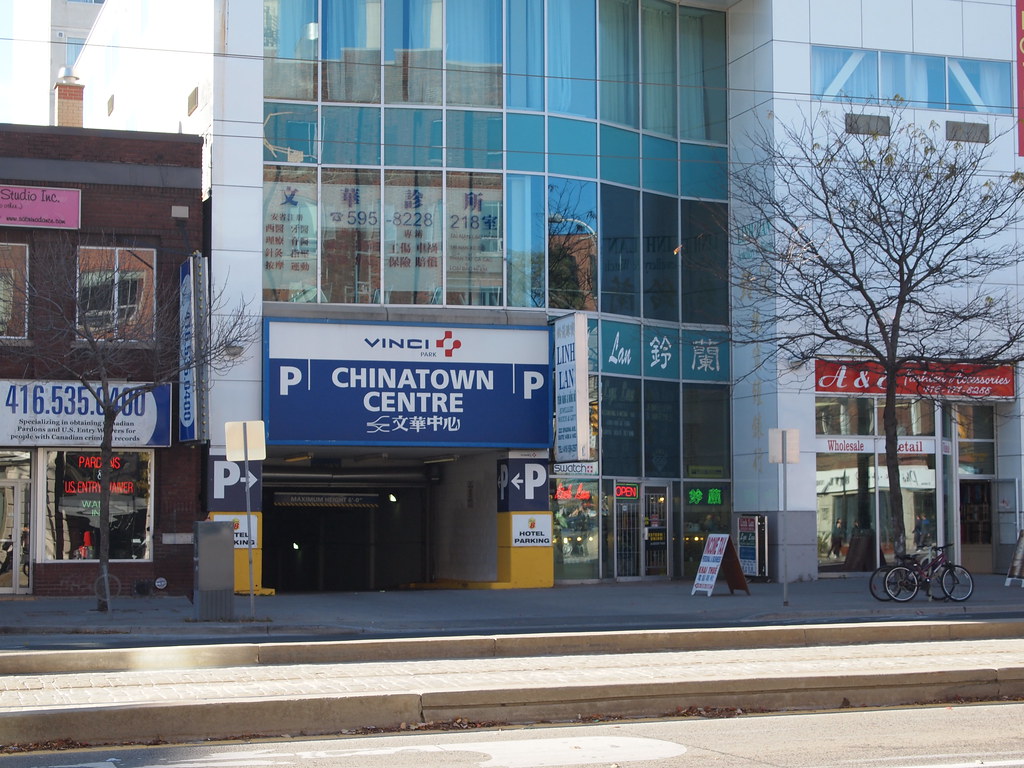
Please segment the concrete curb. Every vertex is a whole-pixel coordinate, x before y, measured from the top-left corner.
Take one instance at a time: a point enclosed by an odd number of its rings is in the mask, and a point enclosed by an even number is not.
[[[462,718],[472,722],[517,723],[570,720],[583,716],[653,717],[670,715],[692,707],[725,707],[752,710],[787,710],[898,705],[976,697],[986,699],[1024,695],[1024,665],[1002,669],[985,668],[920,672],[737,679],[540,687],[390,694],[289,697],[124,706],[65,708],[0,714],[0,743],[27,743],[67,739],[90,744],[149,741],[183,741],[247,736],[318,735],[368,728],[395,729],[404,724],[418,724]]]
[[[994,639],[1024,637],[1024,620],[975,622],[921,621],[768,627],[699,629],[416,638],[314,642],[256,643],[50,651],[0,651],[0,675],[51,674],[106,671],[192,669],[237,666],[483,658],[652,652],[663,651],[733,649],[900,642]]]

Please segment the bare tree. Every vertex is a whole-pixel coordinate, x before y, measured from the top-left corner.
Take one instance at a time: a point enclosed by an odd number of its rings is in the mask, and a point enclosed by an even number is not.
[[[178,269],[186,254],[173,255],[141,243],[125,247],[125,238],[106,238],[110,244],[86,244],[71,237],[57,235],[35,243],[28,273],[12,268],[0,271],[0,285],[14,306],[27,306],[29,345],[8,344],[5,349],[6,365],[17,366],[23,376],[39,380],[72,380],[81,383],[95,401],[89,412],[103,416],[100,442],[98,559],[103,588],[98,595],[97,611],[109,611],[109,578],[111,499],[110,480],[117,418],[137,407],[136,402],[158,388],[179,383],[195,369],[226,370],[242,360],[242,354],[258,338],[259,324],[244,302],[228,308],[221,292],[209,299],[209,318],[196,317],[196,343],[185,348],[180,342]]]
[[[752,142],[754,161],[736,166],[732,175],[734,268],[738,310],[750,321],[735,323],[736,341],[766,345],[772,360],[783,354],[796,364],[831,357],[867,360],[885,376],[883,423],[894,544],[897,554],[905,554],[905,529],[898,457],[897,393],[900,382],[917,382],[964,364],[992,367],[1024,360],[1024,323],[1012,273],[1023,255],[1012,229],[1021,221],[1024,175],[993,173],[990,143],[949,141],[938,134],[938,125],[917,126],[898,105],[888,116],[848,116],[843,120],[824,112],[793,125],[772,124]],[[859,132],[869,122],[874,132]]]

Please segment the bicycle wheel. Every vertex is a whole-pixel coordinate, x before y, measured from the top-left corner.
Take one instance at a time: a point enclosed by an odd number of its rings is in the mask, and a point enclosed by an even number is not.
[[[888,601],[892,599],[885,588],[885,577],[893,567],[892,565],[883,565],[876,569],[872,574],[869,580],[869,589],[872,596],[876,599],[882,601]]]
[[[911,600],[918,592],[918,581],[915,573],[905,566],[896,566],[889,571],[884,580],[885,589],[892,599],[899,602],[905,602]]]
[[[963,601],[969,598],[973,592],[973,578],[967,569],[958,565],[950,565],[945,568],[941,577],[941,586],[947,597],[954,601]]]

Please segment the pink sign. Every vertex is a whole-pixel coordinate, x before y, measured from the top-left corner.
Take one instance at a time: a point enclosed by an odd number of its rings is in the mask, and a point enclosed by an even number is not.
[[[80,228],[81,191],[77,189],[24,187],[0,185],[0,226],[10,226],[40,228],[76,229]]]

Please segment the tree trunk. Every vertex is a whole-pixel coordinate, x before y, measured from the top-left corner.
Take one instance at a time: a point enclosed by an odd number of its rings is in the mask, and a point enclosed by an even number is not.
[[[99,553],[100,587],[97,591],[97,611],[106,613],[109,609],[110,597],[109,562],[110,544],[110,476],[112,469],[113,450],[112,445],[114,423],[118,414],[117,408],[106,404],[103,409],[103,432],[100,449],[101,456],[99,473],[100,487],[99,532]]]
[[[885,464],[887,469],[889,493],[889,509],[895,553],[897,557],[906,554],[906,543],[903,501],[900,478],[900,471],[898,449],[899,442],[896,409],[896,398],[897,376],[895,370],[890,370],[886,378],[886,386],[883,413],[883,430],[885,442]],[[879,532],[879,542],[881,545],[881,532]]]

